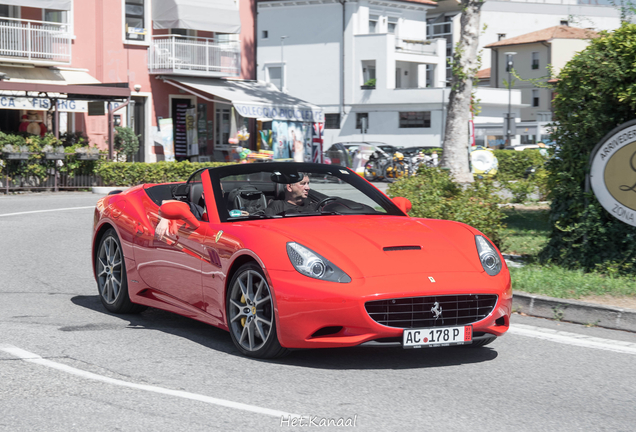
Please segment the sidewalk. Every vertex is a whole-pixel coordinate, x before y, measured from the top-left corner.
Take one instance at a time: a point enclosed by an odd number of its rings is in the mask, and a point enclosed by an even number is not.
[[[567,299],[559,299],[545,296],[513,291],[513,312],[521,313],[526,315],[587,325],[627,331],[636,332],[636,310]]]

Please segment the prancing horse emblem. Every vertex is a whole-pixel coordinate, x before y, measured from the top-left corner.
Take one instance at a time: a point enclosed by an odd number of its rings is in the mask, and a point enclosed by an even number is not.
[[[215,243],[219,243],[218,242],[220,239],[223,233],[222,229],[221,231],[218,232],[215,239]]]
[[[442,308],[439,303],[440,302],[435,302],[432,308],[431,307],[431,312],[432,312],[436,321],[442,314]]]

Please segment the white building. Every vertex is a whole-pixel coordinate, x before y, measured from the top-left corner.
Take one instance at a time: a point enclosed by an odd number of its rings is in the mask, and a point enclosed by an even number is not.
[[[620,26],[620,11],[613,0],[485,0],[481,10],[480,19],[482,31],[479,38],[479,50],[482,61],[481,81],[478,85],[503,89],[508,87],[502,82],[508,78],[505,69],[505,51],[519,52],[513,57],[516,71],[524,70],[523,77],[537,78],[547,75],[545,65],[550,64],[554,67],[555,76],[576,51],[584,49],[588,42],[583,39],[562,42],[560,37],[552,38],[556,43],[548,42],[549,36],[535,43],[543,44],[543,48],[531,47],[523,42],[514,46],[506,42],[539,30],[559,26],[576,27],[587,30],[614,30]],[[548,140],[548,132],[545,126],[551,121],[550,89],[535,87],[528,83],[517,80],[512,86],[514,94],[517,88],[522,89],[521,112],[516,117],[517,128],[511,144],[531,143]],[[428,13],[428,37],[444,37],[447,41],[447,56],[452,56],[454,46],[459,39],[461,6],[456,0],[440,0],[438,7]],[[487,116],[480,115],[475,120],[477,143],[496,146],[504,143],[503,120],[508,110],[507,106],[490,109]],[[539,69],[532,69],[533,55],[540,55]],[[447,77],[451,76],[451,69],[447,67]],[[513,94],[513,112],[518,111],[515,107]],[[503,45],[496,45],[500,40]]]
[[[447,39],[427,39],[426,15],[436,7],[436,3],[426,0],[364,0],[339,2],[334,0],[295,1],[266,0],[258,2],[257,43],[257,79],[273,83],[294,96],[321,106],[325,113],[325,146],[341,141],[380,141],[395,145],[412,146],[439,146],[442,142],[446,107],[450,90],[446,85]],[[508,90],[494,88],[479,88],[478,96],[482,103],[482,118],[499,120],[502,107],[508,105]],[[512,91],[515,111],[519,110],[520,96],[518,91]],[[366,121],[366,133],[361,129]]]

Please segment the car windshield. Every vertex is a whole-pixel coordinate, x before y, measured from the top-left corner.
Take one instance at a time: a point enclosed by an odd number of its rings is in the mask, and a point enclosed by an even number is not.
[[[331,215],[404,215],[386,195],[382,194],[353,171],[341,166],[290,162],[278,163],[264,163],[241,164],[210,169],[210,175],[221,222],[250,219],[277,219],[293,217],[309,217]]]

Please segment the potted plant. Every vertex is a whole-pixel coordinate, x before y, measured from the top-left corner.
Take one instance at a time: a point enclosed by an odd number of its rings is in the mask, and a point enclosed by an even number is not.
[[[377,79],[373,78],[368,80],[361,86],[361,89],[366,90],[371,89],[375,89],[376,85],[376,80]]]
[[[60,160],[65,159],[65,154],[63,146],[58,146],[56,147],[52,145],[48,144],[42,148],[42,151],[45,155],[45,159],[50,160]]]
[[[18,160],[25,160],[29,159],[29,150],[28,146],[24,145],[21,146],[13,144],[7,144],[1,149],[4,154],[5,159]]]

